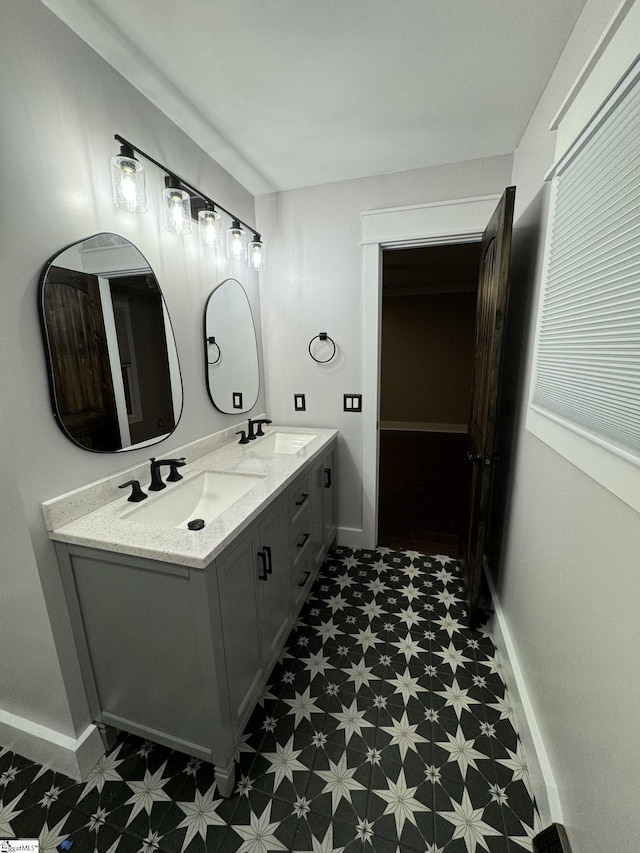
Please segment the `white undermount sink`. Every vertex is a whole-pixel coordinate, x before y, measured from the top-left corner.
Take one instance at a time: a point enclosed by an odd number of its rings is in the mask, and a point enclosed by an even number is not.
[[[199,519],[205,524],[194,529],[199,529],[218,517],[233,504],[264,480],[263,476],[249,475],[223,472],[205,471],[177,485],[171,484],[160,494],[151,501],[133,510],[126,515],[126,520],[146,523],[163,527],[187,528],[189,523]]]
[[[255,450],[261,452],[269,453],[292,454],[296,453],[318,436],[314,434],[279,432],[275,432],[270,434],[265,438],[256,443]]]

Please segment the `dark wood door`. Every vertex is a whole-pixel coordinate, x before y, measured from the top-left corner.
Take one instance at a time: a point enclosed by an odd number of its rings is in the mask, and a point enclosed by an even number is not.
[[[508,187],[505,191],[483,235],[477,299],[475,344],[472,386],[471,409],[467,439],[467,457],[469,461],[469,472],[467,502],[461,545],[461,556],[465,572],[468,611],[471,625],[477,625],[480,614],[479,605],[483,565],[486,558],[486,548],[494,466],[498,455],[496,421],[499,405],[500,379],[508,290],[508,274],[515,191],[515,187]]]
[[[43,292],[43,309],[51,368],[51,378],[55,399],[55,416],[73,441],[88,449],[98,451],[115,451],[122,447],[97,276],[51,265],[47,273],[47,282]]]
[[[162,296],[152,275],[136,274],[110,278],[109,283],[113,299],[118,344],[129,424],[131,443],[136,444],[173,431],[175,424],[167,336],[169,331],[165,327]],[[133,405],[134,396],[137,402]]]

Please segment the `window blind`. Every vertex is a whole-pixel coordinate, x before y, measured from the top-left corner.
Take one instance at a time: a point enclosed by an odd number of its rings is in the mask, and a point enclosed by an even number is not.
[[[640,83],[637,79],[604,114],[559,167],[554,182],[544,293],[537,340],[536,367],[532,404],[621,450],[640,457]]]

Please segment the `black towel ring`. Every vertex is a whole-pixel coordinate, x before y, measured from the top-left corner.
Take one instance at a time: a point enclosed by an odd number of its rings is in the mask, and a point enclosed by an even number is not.
[[[207,338],[207,343],[216,347],[218,354],[217,358],[213,361],[210,361],[207,354],[207,361],[208,365],[213,365],[217,364],[220,360],[221,356],[221,351],[219,346],[214,337],[211,336]]]
[[[332,338],[325,332],[321,332],[310,341],[308,349],[310,355],[313,360],[320,364],[327,363],[333,359],[336,354],[336,345]],[[328,359],[319,359],[314,356],[311,350],[313,342],[317,339],[323,341],[330,341],[334,349]]]

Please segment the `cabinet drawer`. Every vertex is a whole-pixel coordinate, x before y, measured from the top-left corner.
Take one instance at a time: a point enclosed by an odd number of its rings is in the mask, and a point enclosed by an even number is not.
[[[289,496],[289,502],[290,516],[293,521],[297,522],[298,517],[303,513],[310,504],[311,500],[310,481],[310,476],[307,474],[298,479],[291,489]]]
[[[302,508],[291,528],[291,553],[295,567],[300,563],[301,559],[306,558],[310,551],[313,527],[312,526],[312,516],[309,505]]]
[[[294,563],[291,575],[291,597],[293,609],[296,615],[299,611],[303,603],[306,599],[314,579],[314,575],[311,563],[309,547],[307,545]]]

